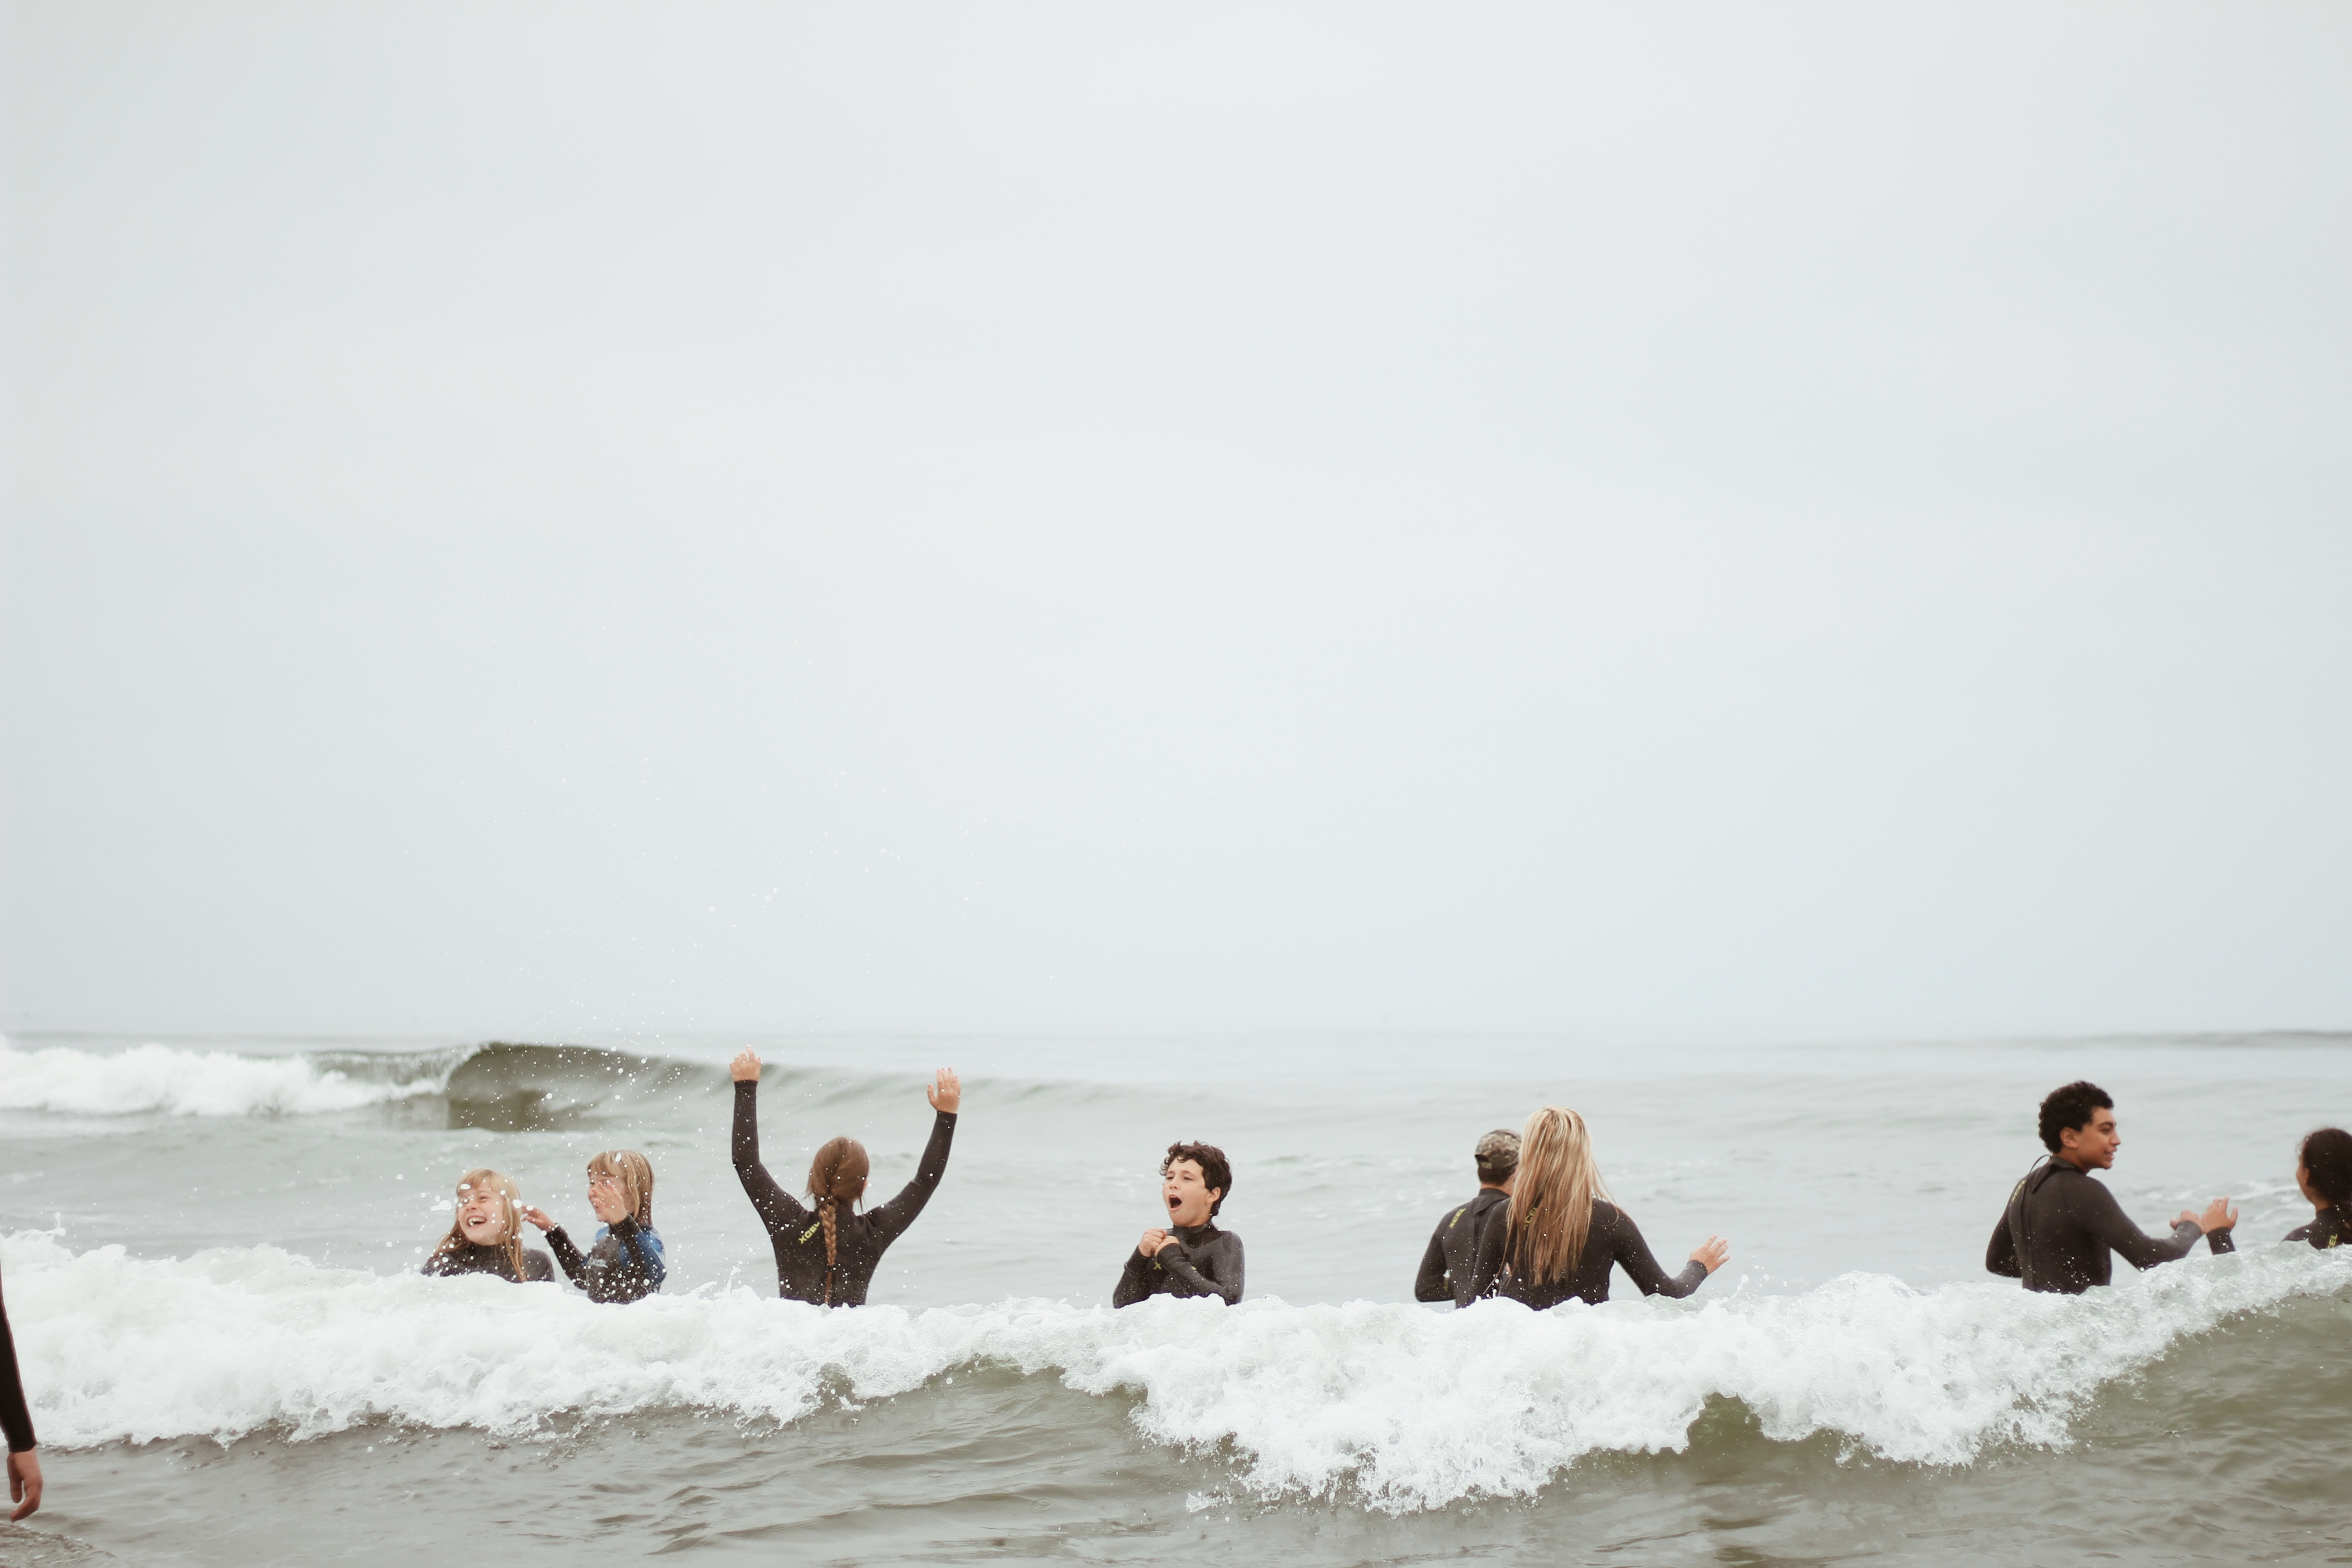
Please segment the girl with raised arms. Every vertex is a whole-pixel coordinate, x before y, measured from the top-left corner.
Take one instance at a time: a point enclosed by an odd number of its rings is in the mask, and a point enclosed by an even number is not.
[[[555,1268],[546,1252],[521,1245],[522,1207],[517,1184],[504,1173],[484,1168],[467,1172],[455,1189],[458,1207],[449,1234],[425,1260],[421,1272],[440,1276],[485,1273],[514,1282],[552,1281]]]
[[[666,1276],[665,1246],[652,1224],[653,1173],[647,1157],[635,1150],[601,1152],[588,1162],[588,1200],[601,1226],[584,1257],[564,1230],[542,1210],[524,1205],[522,1217],[544,1232],[556,1260],[569,1279],[596,1302],[622,1303],[637,1300],[658,1290]]]
[[[870,1163],[863,1144],[846,1136],[834,1138],[816,1150],[805,1188],[814,1206],[804,1207],[775,1182],[760,1160],[756,1095],[761,1063],[748,1048],[730,1064],[735,1093],[732,1151],[736,1172],[771,1237],[778,1269],[780,1296],[828,1306],[862,1306],[883,1253],[919,1215],[944,1173],[961,1101],[961,1083],[953,1070],[941,1068],[925,1092],[936,1119],[914,1177],[897,1196],[869,1212],[856,1212],[866,1184]]]
[[[1684,1270],[1671,1278],[1663,1271],[1634,1223],[1610,1199],[1591,1152],[1589,1131],[1575,1110],[1549,1106],[1532,1114],[1525,1124],[1513,1190],[1505,1211],[1487,1224],[1481,1237],[1472,1293],[1507,1297],[1540,1310],[1574,1298],[1596,1304],[1608,1300],[1612,1265],[1621,1266],[1644,1295],[1688,1296],[1727,1259],[1728,1244],[1713,1236],[1693,1252]]]

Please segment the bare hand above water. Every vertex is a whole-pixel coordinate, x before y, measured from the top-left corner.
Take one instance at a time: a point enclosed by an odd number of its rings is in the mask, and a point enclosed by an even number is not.
[[[1147,1258],[1155,1258],[1160,1250],[1171,1244],[1173,1238],[1166,1229],[1155,1228],[1145,1230],[1139,1245],[1139,1251]]]
[[[1728,1242],[1722,1238],[1712,1235],[1690,1255],[1690,1260],[1701,1263],[1710,1275],[1721,1268],[1728,1256]]]
[[[734,1081],[756,1081],[760,1079],[761,1066],[761,1059],[751,1049],[746,1048],[738,1054],[730,1062],[730,1076]]]
[[[961,1086],[959,1078],[953,1069],[942,1068],[937,1071],[935,1083],[926,1089],[927,1100],[936,1111],[950,1114],[958,1113],[961,1101]]]
[[[9,1517],[12,1521],[21,1521],[39,1509],[43,1489],[43,1480],[37,1449],[8,1452],[6,1462],[11,1500],[18,1504]]]
[[[2173,1222],[2176,1226],[2184,1222],[2195,1224],[2205,1233],[2233,1228],[2239,1214],[2227,1197],[2218,1197],[2210,1204],[2200,1215],[2194,1211],[2185,1210]]]
[[[528,1205],[520,1205],[520,1213],[526,1221],[543,1231],[548,1231],[555,1227],[556,1222],[542,1210]]]

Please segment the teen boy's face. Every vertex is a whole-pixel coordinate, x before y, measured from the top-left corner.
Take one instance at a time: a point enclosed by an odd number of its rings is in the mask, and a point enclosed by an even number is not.
[[[1207,1187],[1199,1163],[1189,1159],[1178,1159],[1170,1163],[1163,1180],[1163,1195],[1172,1225],[1188,1227],[1207,1224],[1211,1216],[1211,1205],[1222,1194],[1222,1189]]]
[[[2111,1168],[2121,1140],[2112,1109],[2095,1107],[2089,1122],[2081,1129],[2061,1130],[2061,1154],[2079,1168],[2084,1170]]]

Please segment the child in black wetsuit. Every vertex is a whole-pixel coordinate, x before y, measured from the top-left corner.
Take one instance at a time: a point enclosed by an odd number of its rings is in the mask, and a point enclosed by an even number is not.
[[[647,1157],[634,1150],[602,1152],[588,1162],[589,1198],[593,1212],[604,1223],[593,1239],[591,1249],[584,1257],[562,1226],[539,1208],[523,1206],[522,1217],[543,1231],[564,1274],[594,1301],[613,1303],[635,1301],[657,1291],[667,1275],[663,1242],[650,1221],[653,1175]]]
[[[1113,1307],[1126,1307],[1152,1296],[1212,1297],[1236,1306],[1243,1297],[1244,1272],[1242,1238],[1213,1225],[1213,1219],[1233,1183],[1230,1165],[1221,1150],[1200,1142],[1179,1142],[1170,1147],[1160,1167],[1163,1197],[1171,1227],[1148,1229],[1123,1269],[1114,1291]]]
[[[2352,1247],[2352,1133],[2338,1128],[2325,1128],[2308,1134],[2299,1147],[2295,1175],[2298,1187],[2315,1210],[2314,1220],[2289,1232],[2284,1242],[2302,1242],[2320,1250]],[[2222,1229],[2209,1234],[2210,1247],[2216,1253],[2234,1250],[2230,1230]]]
[[[469,1171],[457,1186],[457,1210],[450,1233],[425,1261],[421,1272],[438,1276],[485,1273],[514,1282],[551,1281],[555,1271],[547,1252],[523,1247],[520,1234],[522,1207],[517,1185],[509,1177],[492,1169]]]
[[[827,1306],[863,1306],[884,1252],[919,1216],[944,1175],[961,1105],[961,1081],[951,1069],[940,1068],[925,1092],[935,1120],[913,1178],[895,1197],[871,1210],[858,1212],[871,1169],[864,1145],[844,1135],[821,1145],[812,1162],[806,1189],[814,1206],[803,1206],[772,1178],[760,1157],[757,1100],[761,1061],[747,1048],[730,1064],[735,1097],[731,1150],[738,1176],[769,1235],[778,1268],[780,1296]]]

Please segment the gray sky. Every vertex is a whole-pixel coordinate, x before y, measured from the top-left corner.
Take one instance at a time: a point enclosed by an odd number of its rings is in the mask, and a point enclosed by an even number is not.
[[[0,1024],[539,1033],[698,1027],[1527,1028],[1728,1038],[2352,1024],[2352,10],[2340,5],[1299,7],[102,5],[9,5],[0,112],[5,351],[0,591]]]

